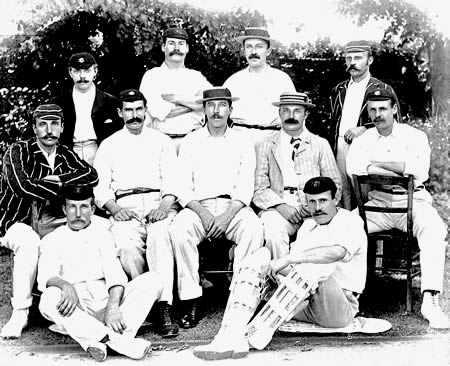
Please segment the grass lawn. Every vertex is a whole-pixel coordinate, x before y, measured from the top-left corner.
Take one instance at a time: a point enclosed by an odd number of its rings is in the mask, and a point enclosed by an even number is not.
[[[409,314],[405,313],[405,299],[406,285],[405,281],[394,277],[380,275],[368,282],[366,289],[360,300],[362,316],[375,317],[389,320],[393,326],[391,330],[383,334],[383,336],[396,337],[446,332],[430,329],[427,322],[420,316],[420,279],[415,279],[414,288],[414,311]],[[165,349],[177,349],[188,346],[189,344],[211,340],[218,330],[228,295],[226,278],[222,275],[215,275],[209,278],[216,286],[206,291],[201,306],[203,317],[196,329],[180,330],[180,335],[172,341],[164,340],[152,331],[151,327],[142,328],[139,335],[151,340],[158,347]],[[71,344],[75,342],[69,337],[53,333],[47,329],[50,324],[40,315],[36,302],[31,309],[30,323],[19,340],[0,340],[0,345],[24,346],[64,344]],[[9,301],[11,294],[11,256],[7,250],[0,249],[0,327],[4,325],[10,316],[11,308]],[[441,296],[442,309],[450,316],[450,246],[447,251],[446,271],[444,287],[444,292]],[[280,348],[301,342],[306,338],[277,332],[270,347]],[[450,203],[448,199],[435,202],[448,227],[450,215]],[[360,336],[352,334],[352,339]]]

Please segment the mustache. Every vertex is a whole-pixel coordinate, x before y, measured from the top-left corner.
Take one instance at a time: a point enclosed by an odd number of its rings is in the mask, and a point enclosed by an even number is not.
[[[284,123],[293,124],[297,124],[300,122],[294,118],[289,118],[285,120]]]
[[[347,72],[352,70],[359,71],[361,70],[354,65],[351,65],[347,67],[346,70]]]
[[[325,214],[323,211],[317,211],[312,214],[314,216],[319,216]]]
[[[373,121],[371,122],[375,122],[373,123],[377,122],[381,122],[385,121],[385,119],[380,117],[377,117],[371,120]]]
[[[256,54],[250,54],[249,57],[249,59],[254,59],[252,58],[256,59],[260,59],[260,56]]]
[[[184,56],[184,53],[180,51],[176,50],[172,51],[169,53],[169,56],[178,55],[182,56],[183,54]]]
[[[81,79],[76,82],[76,83],[80,84],[81,83],[87,83],[91,81],[86,79],[85,79]]]
[[[134,117],[126,121],[127,125],[129,122],[130,124],[135,122],[139,122],[140,123],[144,121],[144,119],[139,117]]]
[[[57,140],[59,138],[53,135],[47,135],[42,138],[47,139],[53,139]]]
[[[215,119],[219,119],[224,117],[218,113],[214,113],[211,117],[211,118]]]

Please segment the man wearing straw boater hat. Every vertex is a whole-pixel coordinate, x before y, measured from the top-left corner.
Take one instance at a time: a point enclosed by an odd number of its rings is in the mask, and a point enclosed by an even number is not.
[[[256,145],[266,137],[273,135],[280,129],[280,121],[277,108],[272,105],[273,101],[277,99],[282,92],[295,91],[294,85],[290,77],[284,72],[269,65],[267,59],[271,52],[271,39],[266,29],[253,27],[245,29],[243,34],[237,37],[237,41],[243,45],[243,51],[248,63],[248,67],[233,74],[225,81],[224,86],[228,88],[234,96],[241,99],[234,104],[232,115],[237,130],[244,130],[249,133]]]
[[[324,176],[332,178],[337,187],[336,198],[340,199],[341,189],[340,175],[331,148],[326,140],[309,132],[305,125],[309,110],[315,106],[305,93],[295,92],[288,92],[280,94],[279,101],[272,104],[279,108],[279,114],[283,129],[275,135],[265,139],[257,148],[257,167],[255,177],[255,191],[253,199],[253,204],[262,211],[259,214],[264,226],[265,240],[265,245],[269,248],[274,259],[283,257],[289,253],[290,238],[294,237],[305,219],[311,216],[303,189],[305,184],[311,177]]]
[[[229,117],[232,110],[232,103],[238,99],[233,97],[228,89],[220,87],[203,91],[203,98],[198,101],[203,107],[207,122],[204,127],[193,132],[184,139],[180,147],[179,156],[178,192],[179,201],[183,208],[175,217],[169,229],[170,236],[172,240],[177,268],[179,297],[185,305],[180,324],[184,329],[197,325],[197,303],[202,294],[202,288],[199,284],[199,256],[197,246],[202,240],[224,237],[237,245],[234,251],[234,270],[244,258],[262,246],[263,242],[263,231],[261,222],[249,206],[253,194],[256,159],[253,145],[246,135],[230,128],[231,121]]]
[[[152,68],[144,73],[139,90],[144,94],[148,101],[147,120],[151,121],[152,126],[158,129],[173,139],[178,150],[181,139],[188,133],[202,126],[203,115],[201,107],[194,101],[200,97],[203,90],[208,89],[212,86],[203,75],[198,71],[185,67],[185,60],[189,50],[189,35],[182,27],[172,27],[164,30],[162,49],[166,58],[161,66]]]

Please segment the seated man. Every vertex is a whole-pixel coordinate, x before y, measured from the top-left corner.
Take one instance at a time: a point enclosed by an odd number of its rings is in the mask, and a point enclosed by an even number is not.
[[[341,194],[341,184],[340,175],[331,148],[326,140],[309,132],[304,124],[308,114],[308,109],[314,107],[305,93],[289,92],[280,94],[280,101],[272,103],[278,107],[283,129],[274,135],[265,139],[261,145],[257,146],[257,166],[255,176],[255,191],[253,199],[254,205],[262,210],[259,214],[264,226],[265,245],[271,252],[273,259],[281,258],[289,253],[290,238],[296,234],[304,219],[310,216],[303,190],[304,185],[310,178],[318,176],[327,176],[332,178],[338,188],[336,195],[339,201]]]
[[[199,100],[203,105],[207,121],[207,125],[186,136],[180,147],[179,158],[179,177],[178,181],[180,192],[178,196],[184,209],[175,217],[169,230],[173,245],[177,267],[179,297],[185,305],[181,320],[181,327],[186,328],[194,327],[197,323],[196,304],[198,299],[202,294],[202,288],[199,283],[199,255],[197,247],[200,241],[224,237],[237,244],[234,253],[234,268],[238,268],[242,259],[262,246],[263,242],[263,231],[261,222],[249,206],[254,189],[255,153],[252,143],[245,135],[229,127],[229,118],[232,108],[233,97],[227,88],[215,88],[203,91],[203,99]]]
[[[40,238],[64,222],[61,218],[65,216],[61,210],[60,189],[62,183],[68,183],[91,186],[97,184],[98,179],[96,171],[74,153],[58,142],[64,127],[62,109],[54,104],[45,104],[37,107],[33,114],[32,127],[36,137],[12,144],[4,154],[0,184],[0,246],[10,249],[14,254],[14,262],[12,286],[13,296],[11,300],[13,310],[10,320],[1,330],[0,337],[7,338],[19,338],[23,329],[27,325],[29,309],[32,303],[31,291],[35,281],[39,251]]]
[[[167,228],[176,212],[172,207],[175,201],[176,168],[177,164],[175,148],[170,138],[159,131],[151,128],[145,128],[144,123],[147,101],[140,91],[132,89],[121,92],[119,96],[120,106],[118,113],[125,123],[125,127],[108,138],[100,145],[94,163],[99,175],[99,183],[95,190],[95,196],[97,204],[112,213],[112,231],[119,254],[120,260],[128,277],[132,279],[143,273],[146,268],[146,259],[150,269],[159,274],[164,284],[163,293],[157,306],[157,330],[164,338],[178,335],[178,326],[173,322],[170,308],[172,301],[174,266],[173,252]]]
[[[150,349],[150,341],[135,338],[136,333],[148,314],[153,304],[161,295],[162,284],[155,272],[148,272],[137,277],[129,283],[116,255],[113,239],[109,230],[110,224],[108,220],[93,215],[95,209],[92,189],[78,186],[67,186],[65,192],[65,204],[63,208],[67,218],[67,225],[60,227],[42,239],[41,255],[39,260],[38,285],[42,293],[39,308],[44,317],[54,322],[62,328],[90,354],[96,361],[103,361],[107,356],[107,347],[133,359],[142,359]]]
[[[449,318],[440,310],[438,295],[443,289],[443,283],[447,243],[445,239],[447,231],[445,226],[432,204],[432,197],[425,189],[423,184],[428,178],[428,173],[430,165],[430,149],[426,134],[406,124],[400,124],[395,121],[395,117],[398,108],[395,94],[392,90],[383,88],[374,88],[367,94],[367,106],[370,119],[375,124],[375,128],[369,130],[353,142],[347,156],[347,171],[350,176],[354,174],[359,175],[375,174],[394,175],[413,174],[415,179],[415,187],[413,205],[413,234],[417,239],[420,250],[421,280],[421,288],[423,295],[423,300],[421,308],[422,315],[429,321],[432,328],[450,328]],[[368,212],[366,216],[369,233],[395,228],[406,231],[406,214]],[[369,191],[369,201],[367,205],[383,207],[400,206],[406,206],[406,197],[405,190],[397,187],[387,187],[382,191]]]
[[[366,275],[367,239],[361,218],[355,213],[337,207],[338,200],[335,195],[337,188],[333,180],[327,177],[317,177],[309,180],[303,188],[313,220],[308,220],[300,227],[298,239],[292,246],[291,252],[283,257],[275,260],[270,260],[270,254],[267,248],[262,248],[241,262],[241,268],[234,275],[231,292],[223,318],[220,330],[210,345],[196,347],[193,354],[200,358],[212,360],[243,357],[248,354],[249,346],[245,336],[248,323],[261,300],[263,285],[269,276],[287,287],[292,286],[288,281],[284,282],[283,275],[289,276],[295,270],[307,278],[318,277],[315,281],[319,285],[309,287],[311,291],[307,291],[302,298],[298,292],[298,302],[294,303],[288,300],[293,309],[293,313],[283,316],[280,310],[284,310],[283,298],[272,297],[269,301],[279,306],[273,309],[279,317],[278,321],[285,321],[292,317],[296,319],[326,327],[342,327],[351,323],[358,310],[358,296],[364,290]]]

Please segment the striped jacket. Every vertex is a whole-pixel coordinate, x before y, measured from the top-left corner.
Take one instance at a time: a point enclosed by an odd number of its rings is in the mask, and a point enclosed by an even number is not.
[[[337,143],[341,118],[342,116],[342,111],[347,90],[350,79],[340,83],[332,89],[330,98],[331,110],[329,128],[327,132],[327,139],[335,155],[337,152]],[[371,76],[366,88],[362,106],[361,107],[358,121],[356,126],[364,126],[369,128],[374,126],[372,122],[370,121],[367,109],[367,104],[366,97],[369,89],[378,86],[392,89],[395,96],[395,92],[391,86]],[[400,104],[396,95],[398,112],[397,120],[401,122],[400,109]]]
[[[266,210],[277,205],[284,203],[283,197],[284,189],[283,177],[281,168],[283,163],[281,143],[281,131],[275,135],[267,138],[257,147],[257,165],[255,173],[255,190],[252,202],[259,209]],[[301,143],[294,161],[298,172],[299,180],[298,190],[302,201],[304,184],[311,178],[319,176],[327,176],[333,179],[338,189],[336,195],[339,200],[341,196],[341,178],[333,155],[329,145],[325,139],[306,131],[305,138]]]
[[[67,183],[94,186],[99,182],[96,170],[87,163],[82,160],[73,152],[63,145],[58,144],[56,148],[55,167],[53,172],[35,138],[29,140],[17,142],[11,145],[4,155],[2,173],[0,181],[0,235],[4,236],[8,228],[17,222],[31,224],[31,208],[33,199],[37,201],[39,212],[47,199],[60,203],[60,189],[57,183],[41,180],[47,175],[57,175],[63,184]]]

